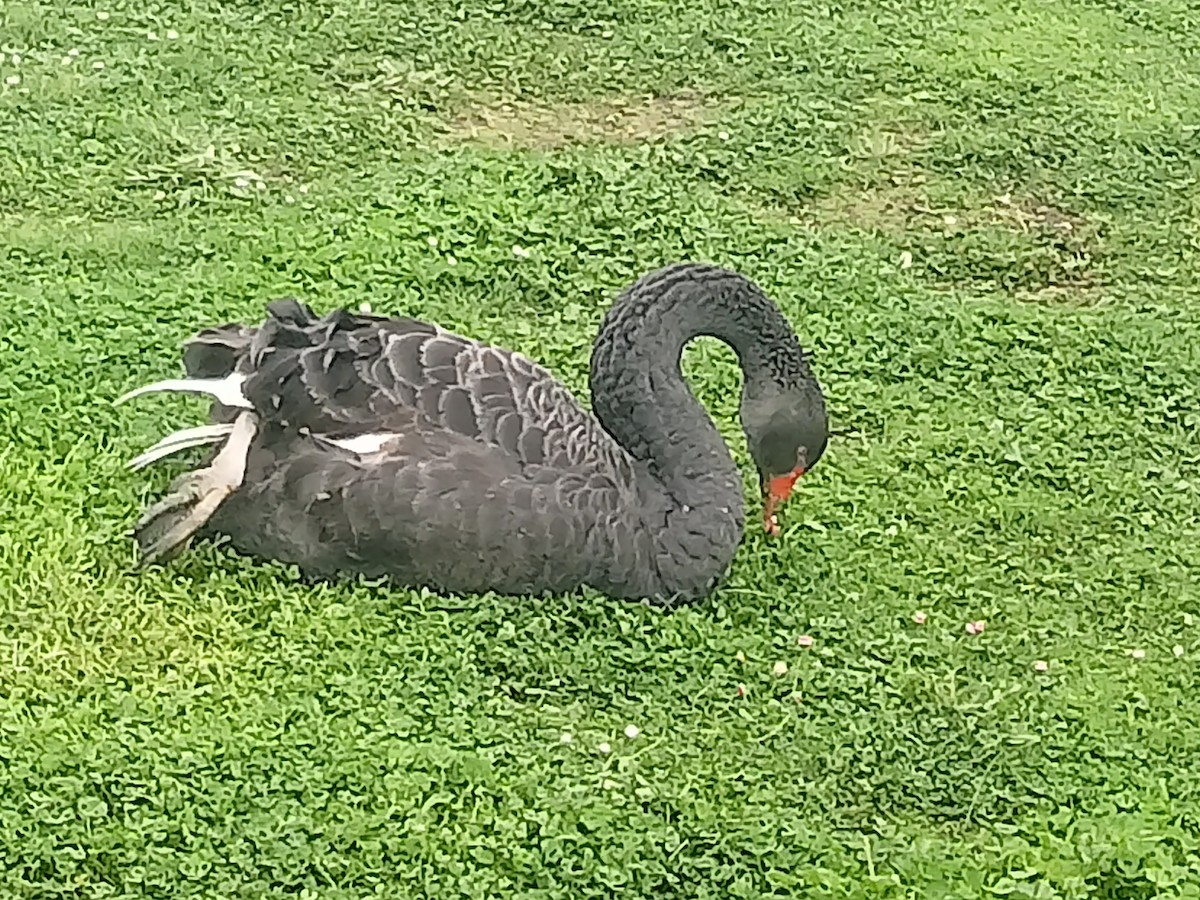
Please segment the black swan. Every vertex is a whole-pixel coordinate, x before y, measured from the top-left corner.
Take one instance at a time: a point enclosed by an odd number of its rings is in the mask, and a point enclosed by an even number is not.
[[[234,323],[202,330],[183,346],[185,378],[162,381],[129,392],[115,402],[155,390],[200,393],[214,397],[209,424],[176,432],[130,462],[135,469],[192,446],[215,445],[207,465],[176,478],[165,497],[147,508],[134,530],[143,566],[172,558],[194,537],[224,535],[240,553],[294,564],[308,576],[354,573],[449,593],[524,594],[573,591],[585,585],[611,596],[668,606],[700,600],[721,584],[743,534],[744,502],[741,475],[711,418],[685,383],[680,367],[682,349],[694,336],[711,335],[732,346],[744,371],[740,418],[763,489],[765,529],[777,535],[776,508],[825,451],[828,435],[824,396],[788,321],[758,286],[737,273],[710,264],[679,263],[648,273],[622,292],[604,319],[594,345],[590,371],[591,414],[549,372],[522,355],[455,335],[420,320],[336,311],[320,317],[293,298],[270,302],[265,322],[255,329]]]

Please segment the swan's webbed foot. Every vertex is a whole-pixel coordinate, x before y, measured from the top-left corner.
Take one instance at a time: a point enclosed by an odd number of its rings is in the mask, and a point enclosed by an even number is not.
[[[256,434],[257,420],[252,412],[244,412],[239,415],[225,444],[209,466],[181,475],[172,482],[165,496],[147,508],[134,528],[133,535],[139,549],[139,566],[145,566],[168,561],[176,556],[208,521],[224,501],[242,485],[250,443]]]
[[[210,467],[182,475],[173,482],[167,495],[149,507],[135,526],[134,536],[139,548],[139,565],[144,566],[170,561],[182,551],[190,540],[210,518],[223,501],[232,493],[234,487],[220,481]]]

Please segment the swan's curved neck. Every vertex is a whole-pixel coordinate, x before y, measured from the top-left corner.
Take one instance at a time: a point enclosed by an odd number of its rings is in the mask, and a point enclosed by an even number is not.
[[[732,533],[732,546],[712,549],[728,563],[741,537],[744,514],[743,483],[738,469],[712,419],[684,380],[680,366],[683,347],[696,336],[712,336],[728,344],[739,358],[746,387],[770,381],[783,386],[808,371],[793,330],[775,305],[752,283],[738,274],[714,266],[681,264],[648,274],[622,293],[603,321],[593,351],[590,379],[593,411],[603,426],[636,460],[643,462],[673,516],[703,516],[705,533]],[[718,527],[723,517],[730,528]]]

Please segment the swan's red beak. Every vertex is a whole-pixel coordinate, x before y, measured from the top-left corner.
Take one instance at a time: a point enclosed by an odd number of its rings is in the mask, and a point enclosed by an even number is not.
[[[803,474],[805,470],[803,466],[798,466],[790,472],[785,475],[765,477],[762,482],[764,501],[764,529],[772,536],[779,536],[780,530],[777,515],[777,510],[790,496],[796,482]]]

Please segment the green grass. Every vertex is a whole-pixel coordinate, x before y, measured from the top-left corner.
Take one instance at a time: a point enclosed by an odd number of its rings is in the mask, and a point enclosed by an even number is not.
[[[0,518],[0,897],[366,897],[635,897],[1200,898],[1200,589],[1200,290],[1200,43],[1190,0],[887,0],[883,2],[450,0],[87,5],[19,0],[0,7]],[[260,316],[266,299],[296,293],[323,311],[343,302],[414,314],[533,354],[582,392],[592,334],[614,293],[642,272],[683,257],[720,261],[756,278],[784,306],[813,355],[842,436],[802,487],[781,543],[748,534],[726,588],[708,603],[669,615],[600,598],[448,598],[369,585],[305,587],[287,570],[200,546],[170,569],[134,576],[126,529],[175,470],[129,475],[122,462],[170,428],[198,422],[203,405],[181,398],[110,407],[119,392],[178,369],[178,342],[203,324]],[[688,374],[745,463],[736,421],[738,376],[730,352],[708,340],[688,351]]]

